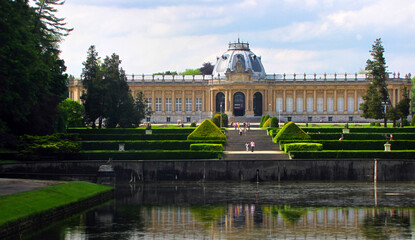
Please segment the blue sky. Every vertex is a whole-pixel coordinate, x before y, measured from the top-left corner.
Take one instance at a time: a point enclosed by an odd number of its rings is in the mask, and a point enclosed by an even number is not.
[[[243,41],[248,41],[253,52],[262,57],[262,61],[267,73],[353,73],[364,69],[372,45],[376,38],[382,38],[388,70],[405,74],[414,71],[415,55],[415,1],[411,0],[232,0],[225,1],[213,0],[116,0],[70,0],[59,8],[59,16],[66,17],[67,24],[74,29],[61,45],[62,56],[68,68],[67,72],[77,77],[81,74],[88,47],[93,44],[102,58],[113,53],[120,55],[122,66],[128,74],[150,74],[156,72],[171,70],[181,72],[188,68],[198,68],[205,62],[216,62],[216,57],[226,51],[228,42],[237,40],[238,36]]]

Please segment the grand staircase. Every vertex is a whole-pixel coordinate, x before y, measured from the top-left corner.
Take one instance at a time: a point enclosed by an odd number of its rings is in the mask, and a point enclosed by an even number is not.
[[[273,142],[272,138],[268,136],[265,130],[258,128],[251,128],[246,134],[239,135],[239,131],[235,129],[230,127],[226,132],[227,139],[227,143],[224,148],[224,160],[272,160],[289,159],[289,155],[280,150],[278,144]],[[247,153],[245,146],[245,142],[250,142],[253,140],[255,143],[255,147],[254,152],[248,151]]]

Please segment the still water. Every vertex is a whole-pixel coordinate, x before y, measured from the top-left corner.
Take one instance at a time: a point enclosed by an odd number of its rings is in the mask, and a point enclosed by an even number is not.
[[[361,183],[224,183],[160,183],[158,184],[130,185],[117,185],[114,200],[95,208],[55,224],[27,239],[198,239],[415,239],[415,184],[405,183],[389,183],[385,184]]]

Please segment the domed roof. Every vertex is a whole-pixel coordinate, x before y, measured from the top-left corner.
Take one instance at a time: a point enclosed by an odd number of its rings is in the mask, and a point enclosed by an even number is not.
[[[238,60],[239,60],[245,72],[252,72],[254,78],[265,78],[265,71],[263,66],[261,62],[261,57],[254,54],[249,48],[249,43],[240,42],[238,38],[238,42],[229,43],[228,49],[221,57],[217,57],[217,61],[214,68],[212,73],[214,77],[217,77],[219,73],[221,78],[224,77],[228,69],[232,72],[238,70],[237,66]]]

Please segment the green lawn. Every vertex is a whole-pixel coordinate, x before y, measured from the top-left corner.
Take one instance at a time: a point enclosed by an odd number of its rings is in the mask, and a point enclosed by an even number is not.
[[[0,226],[8,222],[36,214],[72,203],[88,198],[100,193],[111,190],[112,187],[85,182],[67,182],[69,183],[60,184],[38,190],[0,197]]]

